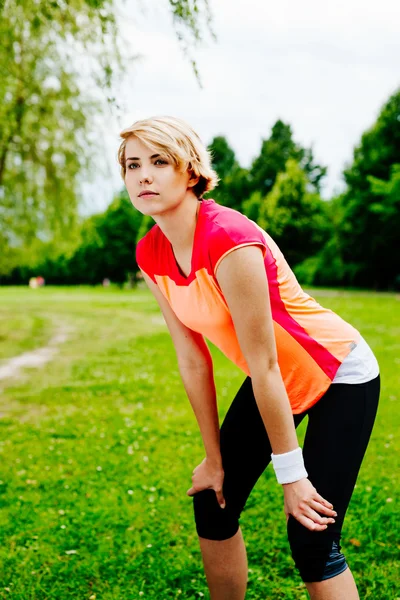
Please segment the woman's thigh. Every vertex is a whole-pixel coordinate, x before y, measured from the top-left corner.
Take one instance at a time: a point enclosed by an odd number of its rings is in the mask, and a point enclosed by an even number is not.
[[[380,387],[380,377],[364,384],[332,384],[320,401],[309,410],[309,419],[303,447],[303,454],[309,478],[320,494],[333,504],[338,516],[335,524],[328,527],[338,531],[342,524],[370,438],[377,411]]]
[[[309,479],[319,493],[332,504],[337,514],[334,524],[330,524],[326,530],[317,533],[309,530],[303,526],[290,515],[288,523],[288,535],[294,559],[305,581],[319,581],[324,577],[325,565],[331,553],[333,543],[337,544],[340,552],[340,539],[343,522],[370,437],[375,419],[379,399],[380,381],[379,375],[375,380],[361,384],[332,384],[323,397],[308,411],[309,417],[303,448],[303,455]],[[311,566],[314,573],[309,573]]]

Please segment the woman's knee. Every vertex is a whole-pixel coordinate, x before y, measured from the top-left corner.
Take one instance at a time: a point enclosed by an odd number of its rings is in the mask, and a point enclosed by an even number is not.
[[[226,506],[223,510],[219,504],[216,497],[215,491],[211,489],[206,489],[194,494],[193,499],[194,514],[197,533],[202,538],[213,540],[225,540],[231,538],[239,530],[239,517],[229,504],[228,500],[226,500]]]
[[[329,531],[329,529],[317,532],[309,530],[298,522],[293,516],[290,516],[287,524],[288,530],[288,537],[293,559],[303,581],[308,583],[321,581],[332,578],[346,570],[348,567],[345,557],[341,552],[340,539],[340,533]]]

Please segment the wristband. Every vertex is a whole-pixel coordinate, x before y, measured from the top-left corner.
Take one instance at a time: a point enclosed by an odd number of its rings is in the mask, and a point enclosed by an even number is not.
[[[307,478],[308,474],[305,468],[302,452],[302,450],[299,446],[297,449],[281,454],[276,455],[272,453],[271,458],[277,479],[280,484],[292,483],[303,478]]]

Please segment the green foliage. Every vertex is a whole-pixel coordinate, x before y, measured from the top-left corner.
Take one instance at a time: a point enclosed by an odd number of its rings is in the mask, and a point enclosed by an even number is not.
[[[250,196],[250,197],[245,200],[242,205],[242,210],[245,215],[250,219],[256,222],[258,222],[260,214],[261,205],[263,204],[263,194],[259,191],[254,191]]]
[[[324,202],[328,222],[330,225],[330,237],[321,250],[314,255],[306,259],[301,263],[295,266],[294,271],[300,283],[308,285],[335,286],[345,285],[350,286],[357,286],[357,278],[360,266],[353,261],[344,261],[341,243],[341,228],[345,225],[343,219],[344,210],[343,203],[343,194]]]
[[[105,277],[116,283],[123,283],[128,279],[129,275],[137,271],[135,256],[136,238],[141,224],[142,216],[138,211],[134,210],[126,193],[122,193],[112,203],[104,213],[93,216],[86,220],[82,229],[82,239],[81,243],[71,258],[66,264],[68,272],[69,283],[79,282],[95,284],[101,282]],[[52,276],[51,281],[57,283],[56,279]],[[56,270],[59,264],[55,264]]]
[[[212,15],[209,0],[168,0],[171,10],[177,38],[181,45],[184,54],[189,61],[193,69],[200,87],[201,85],[201,78],[191,50],[192,44],[202,41],[202,31],[207,30],[215,41],[216,36],[212,28]]]
[[[254,159],[250,170],[243,173],[242,195],[239,201],[239,210],[243,211],[245,215],[262,226],[269,222],[271,215],[267,218],[266,198],[273,188],[280,173],[284,173],[289,159],[295,161],[305,176],[304,184],[302,188],[306,187],[309,194],[314,193],[318,195],[322,179],[326,174],[327,169],[315,163],[312,149],[303,148],[293,141],[291,127],[279,120],[273,125],[270,137],[262,142],[260,154]],[[300,195],[304,195],[304,189],[300,189]]]
[[[7,279],[3,277],[4,283],[26,283],[31,276],[42,275],[48,284],[70,284],[85,283],[94,284],[102,282],[104,278],[109,278],[113,282],[121,284],[131,277],[138,269],[135,257],[135,252],[138,235],[142,222],[142,215],[133,208],[126,192],[122,192],[110,205],[104,213],[93,215],[84,220],[73,245],[56,247],[54,243],[39,243],[30,260],[25,259],[20,266],[13,271]]]
[[[391,176],[389,181],[384,181],[372,176],[368,176],[368,181],[370,182],[372,194],[379,197],[380,202],[373,203],[369,206],[369,210],[377,215],[380,221],[386,225],[395,219],[397,225],[397,218],[400,212],[400,164],[395,164],[391,166]]]
[[[123,283],[127,278],[129,274],[135,272],[137,268],[135,257],[136,238],[142,219],[142,215],[133,208],[127,194],[123,193],[110,205],[103,215],[100,216],[96,231],[102,242],[102,248],[101,257],[103,274],[114,282]]]
[[[250,171],[252,191],[259,191],[265,196],[271,191],[275,183],[278,174],[285,171],[285,166],[289,158],[293,159],[297,161],[307,175],[309,183],[319,192],[321,179],[326,175],[327,168],[315,164],[312,149],[305,149],[296,144],[293,140],[291,127],[279,120],[272,126],[272,132],[269,138],[263,140],[260,155],[254,159]]]
[[[294,266],[320,250],[329,237],[331,227],[328,221],[326,208],[324,203],[316,192],[307,191],[307,176],[294,159],[289,159],[286,164],[285,172],[279,174],[272,190],[267,197],[261,200],[258,222],[261,227],[267,231],[280,247],[290,265]]]
[[[323,167],[315,162],[312,148],[303,148],[299,147],[299,158],[297,159],[301,167],[306,174],[309,184],[313,187],[315,191],[319,193],[321,187],[321,183],[323,179],[326,175],[328,169],[327,166]]]
[[[318,270],[320,263],[320,258],[318,255],[307,258],[297,265],[293,266],[293,271],[297,279],[301,285],[310,286],[315,284],[316,274]]]
[[[220,178],[217,188],[208,193],[205,197],[211,197],[220,204],[237,210],[241,210],[243,201],[249,194],[250,187],[248,170],[241,167],[237,161],[233,150],[224,136],[217,136],[212,141],[208,148],[212,155],[212,165]]]
[[[0,285],[2,281],[2,274],[8,273],[10,272],[19,265],[23,264],[23,260],[20,249],[15,248],[10,246],[8,238],[5,232],[0,231]]]
[[[234,151],[230,146],[227,140],[224,136],[215,136],[207,148],[211,152],[212,160],[212,166],[217,172],[222,181],[230,175],[237,163]]]
[[[344,175],[350,190],[360,190],[369,191],[370,187],[368,177],[372,176],[384,180],[389,180],[391,169],[394,163],[399,163],[400,149],[400,90],[397,90],[384,105],[375,124],[362,135],[360,144],[355,148],[353,163],[345,170]]]
[[[295,268],[295,273],[301,282],[316,285],[346,285],[368,287],[400,289],[400,256],[397,250],[399,240],[400,220],[400,92],[390,98],[382,110],[375,125],[363,135],[360,146],[355,149],[353,165],[344,172],[348,186],[345,192],[325,204],[331,226],[330,238],[322,250]],[[285,219],[281,212],[280,218]]]
[[[100,109],[100,104],[87,91],[90,81],[86,80],[86,93],[82,95],[81,82],[76,59],[78,48],[90,52],[105,69],[117,55],[114,44],[112,53],[106,48],[115,41],[115,23],[110,0],[93,5],[82,0],[65,3],[29,0],[22,2],[7,0],[4,5],[0,22],[0,37],[2,41],[0,56],[0,194],[1,201],[0,224],[0,251],[7,246],[31,245],[39,234],[43,239],[58,238],[75,230],[79,200],[78,176],[88,167],[88,133],[91,121],[89,115]],[[93,74],[96,85],[104,85],[101,68]]]
[[[9,273],[16,265],[18,253],[11,249],[24,246],[28,253],[38,237],[45,242],[76,234],[78,226],[78,209],[81,198],[81,180],[90,178],[90,172],[94,164],[95,143],[89,133],[95,129],[94,117],[105,112],[108,103],[113,104],[112,89],[124,69],[115,18],[116,0],[72,0],[65,2],[42,0],[6,0],[2,5],[0,24],[0,234],[0,276]],[[192,35],[195,41],[200,41],[204,18],[210,30],[211,15],[207,0],[168,0],[179,38],[187,51],[190,45],[186,34]],[[96,154],[96,164],[103,159]]]
[[[294,272],[300,284],[308,285],[331,286],[339,286],[346,282],[346,285],[354,286],[357,273],[357,265],[353,263],[344,264],[340,257],[335,237],[333,235],[330,239],[317,254],[306,259],[294,267]]]
[[[400,253],[391,250],[398,247],[400,224],[400,202],[399,179],[400,149],[400,91],[396,91],[389,99],[382,109],[376,123],[362,136],[360,145],[355,148],[353,164],[346,169],[344,174],[348,187],[341,200],[343,219],[339,228],[340,242],[344,262],[358,265],[356,280],[359,285],[372,285],[377,288],[393,286],[400,273]]]

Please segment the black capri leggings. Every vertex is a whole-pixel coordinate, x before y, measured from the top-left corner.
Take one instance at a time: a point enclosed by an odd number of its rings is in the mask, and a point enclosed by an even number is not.
[[[337,516],[325,531],[315,532],[303,527],[291,514],[287,524],[288,537],[293,558],[304,582],[320,581],[337,575],[348,567],[340,549],[340,538],[344,518],[368,443],[376,415],[380,389],[380,375],[374,379],[362,384],[331,384],[327,391],[315,405],[303,413],[294,415],[295,427],[308,415],[308,423],[303,448],[304,460],[309,479],[319,494],[332,503]],[[223,467],[225,473],[223,490],[226,506],[223,510],[217,502],[215,491],[210,489],[196,493],[193,497],[194,512],[197,532],[200,537],[213,540],[222,540],[230,538],[238,531],[240,515],[255,484],[271,460],[271,445],[254,397],[251,380],[247,376],[227,412],[220,431],[220,444]]]

